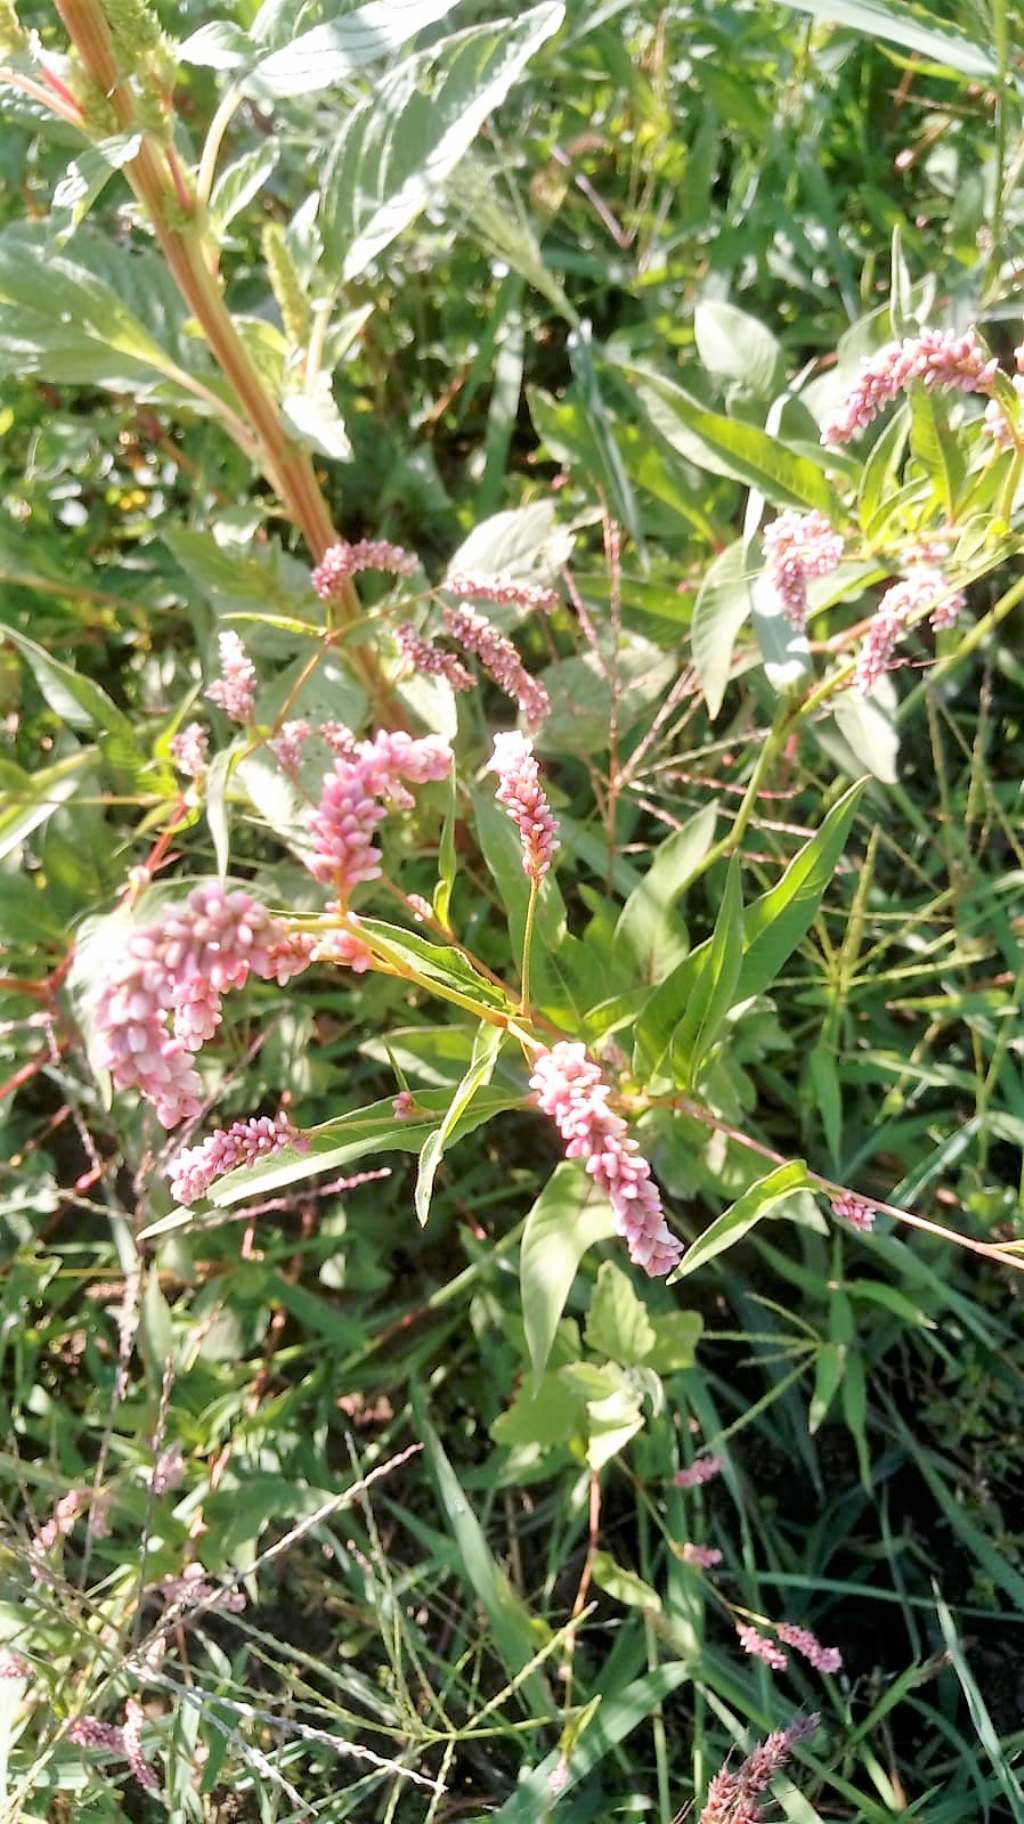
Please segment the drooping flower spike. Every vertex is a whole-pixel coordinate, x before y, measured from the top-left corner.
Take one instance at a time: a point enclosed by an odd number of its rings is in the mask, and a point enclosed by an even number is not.
[[[807,584],[809,580],[825,576],[834,571],[842,560],[844,548],[843,538],[820,512],[801,513],[787,509],[765,528],[762,537],[766,572],[778,597],[786,618],[798,631],[803,629],[807,616]]]
[[[172,1162],[168,1174],[172,1194],[179,1204],[191,1205],[203,1198],[213,1180],[240,1166],[249,1166],[289,1145],[303,1147],[307,1143],[281,1110],[276,1117],[261,1116],[238,1121],[226,1129],[217,1129],[201,1142],[180,1152]]]
[[[550,698],[544,685],[527,672],[513,644],[484,617],[472,609],[447,605],[444,609],[445,626],[449,636],[467,652],[476,657],[498,687],[518,705],[528,725],[535,727],[544,720],[550,711]]]
[[[332,771],[325,775],[320,800],[310,821],[314,852],[308,864],[316,879],[334,886],[344,906],[357,885],[379,877],[381,852],[373,843],[374,832],[387,814],[386,800],[407,809],[413,801],[403,782],[420,785],[447,777],[452,759],[449,743],[436,735],[414,739],[406,733],[380,730],[373,741],[357,743],[351,757],[340,755]]]
[[[629,1134],[624,1119],[607,1105],[611,1091],[582,1044],[560,1041],[551,1049],[537,1053],[530,1082],[542,1111],[551,1117],[566,1144],[566,1157],[579,1159],[610,1202],[618,1231],[626,1241],[630,1258],[651,1277],[666,1275],[676,1264],[683,1250],[665,1223],[661,1200],[648,1163]]]
[[[413,554],[387,540],[362,540],[352,543],[341,540],[329,547],[311,574],[312,588],[323,600],[332,600],[341,596],[351,578],[360,572],[371,570],[402,576],[413,576],[419,567],[418,560]]]

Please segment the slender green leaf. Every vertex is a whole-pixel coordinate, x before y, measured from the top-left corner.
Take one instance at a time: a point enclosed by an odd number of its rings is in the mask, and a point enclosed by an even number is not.
[[[795,1191],[805,1188],[809,1182],[806,1165],[800,1160],[794,1160],[778,1167],[754,1184],[728,1209],[715,1219],[690,1247],[670,1277],[669,1284],[695,1271],[737,1243],[759,1222],[783,1206],[782,1214],[786,1213],[784,1206]]]
[[[593,1182],[576,1162],[561,1162],[529,1212],[520,1249],[520,1281],[525,1332],[536,1385],[547,1363],[554,1337],[581,1260],[588,1248],[615,1233],[611,1206],[597,1194]]]
[[[421,1152],[414,1201],[417,1216],[421,1226],[426,1225],[437,1171],[449,1139],[479,1090],[489,1083],[504,1034],[500,1028],[490,1024],[481,1024],[476,1035],[470,1065],[454,1093],[450,1104],[439,1126],[427,1138]]]

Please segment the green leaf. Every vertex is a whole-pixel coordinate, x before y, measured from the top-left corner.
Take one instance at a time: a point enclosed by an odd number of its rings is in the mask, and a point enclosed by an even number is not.
[[[784,359],[781,347],[774,335],[754,317],[722,300],[709,299],[698,302],[694,315],[694,334],[698,353],[705,369],[721,382],[738,382],[761,399],[772,398],[784,380]]]
[[[672,909],[713,842],[718,808],[712,801],[660,844],[644,879],[630,895],[617,921],[614,937],[615,949],[623,948],[640,978],[652,984],[681,961],[689,946],[685,923]]]
[[[600,1550],[593,1553],[590,1560],[592,1578],[595,1584],[607,1594],[625,1606],[660,1612],[662,1604],[658,1593],[637,1574],[620,1566],[608,1552]]]
[[[365,67],[390,56],[419,31],[439,20],[452,8],[455,0],[372,0],[340,17],[302,33],[261,60],[244,84],[247,93],[285,99],[322,90],[340,82]]]
[[[538,751],[591,756],[607,749],[612,710],[612,697],[607,668],[590,649],[579,656],[555,661],[540,676],[551,697],[551,711],[535,738]],[[632,726],[645,711],[661,698],[678,671],[678,661],[638,634],[628,632],[623,636],[617,656],[620,734]]]
[[[326,257],[344,284],[359,276],[438,193],[492,111],[503,100],[538,47],[560,27],[564,10],[557,0],[546,0],[510,21],[471,27],[410,58],[382,82],[375,95],[349,111],[330,155],[324,181],[321,226]]]
[[[754,1184],[728,1209],[715,1219],[690,1247],[668,1280],[668,1285],[692,1273],[737,1243],[758,1223],[790,1198],[793,1191],[805,1188],[810,1183],[804,1161],[794,1160],[778,1167]]]
[[[817,1354],[815,1366],[815,1386],[809,1409],[808,1429],[812,1436],[818,1431],[826,1416],[841,1382],[845,1367],[847,1348],[845,1344],[830,1342],[823,1345]]]
[[[528,1213],[520,1250],[520,1285],[526,1338],[536,1385],[547,1363],[553,1340],[581,1260],[588,1248],[615,1233],[611,1206],[597,1194],[592,1180],[576,1162],[561,1162]]]
[[[341,462],[350,462],[353,457],[353,448],[327,376],[321,373],[315,391],[288,394],[281,401],[281,414],[301,441],[320,454]]]
[[[714,719],[719,713],[729,678],[736,635],[752,612],[752,599],[748,541],[740,539],[716,556],[705,573],[694,608],[691,635],[692,654],[710,718]]]
[[[392,1151],[418,1153],[432,1129],[439,1124],[451,1100],[451,1090],[418,1090],[417,1103],[429,1112],[424,1118],[395,1121],[391,1096],[364,1109],[357,1109],[306,1131],[307,1151],[287,1147],[253,1165],[227,1174],[210,1188],[209,1200],[219,1207],[229,1207],[264,1192],[299,1182],[350,1163],[370,1153]],[[522,1097],[484,1090],[461,1117],[456,1134],[449,1137],[450,1144],[510,1107],[518,1106]]]
[[[998,66],[990,51],[980,42],[952,29],[943,21],[897,0],[788,0],[788,4],[832,26],[848,27],[865,34],[872,41],[879,39],[895,43],[907,50],[921,54],[935,64],[974,78],[996,79],[999,75]]]
[[[852,821],[866,782],[862,780],[850,787],[829,812],[818,831],[796,855],[778,882],[748,908],[744,916],[745,953],[735,994],[736,1003],[766,991],[811,926],[843,852]]]
[[[710,472],[728,477],[756,489],[775,504],[815,508],[834,520],[839,515],[839,502],[823,468],[806,456],[794,454],[784,443],[753,425],[712,412],[674,382],[643,367],[623,361],[623,369],[635,382],[637,397],[653,426],[676,451]]]
[[[111,700],[100,686],[54,657],[26,635],[6,624],[0,627],[0,638],[10,641],[25,657],[48,705],[69,727],[80,729],[100,728],[127,739],[134,750],[134,733],[131,721]]]
[[[453,765],[448,784],[448,800],[437,858],[438,877],[434,892],[432,909],[436,920],[447,929],[449,924],[452,893],[457,870],[457,854],[455,844],[455,829],[458,805],[455,771]]]
[[[703,1317],[699,1312],[679,1311],[656,1316],[653,1320],[655,1339],[653,1348],[645,1359],[644,1367],[662,1376],[692,1367],[704,1325]]]
[[[589,1402],[587,1408],[589,1439],[587,1449],[587,1463],[597,1473],[642,1429],[643,1421],[639,1396],[630,1388],[622,1386],[603,1399]]]
[[[583,1408],[579,1395],[557,1372],[544,1374],[537,1385],[522,1385],[511,1407],[494,1421],[489,1432],[495,1442],[509,1448],[536,1446],[548,1448],[567,1441],[580,1430]]]
[[[463,157],[456,179],[449,187],[450,202],[461,227],[468,227],[485,249],[540,293],[571,326],[579,323],[577,314],[555,274],[545,264],[541,247],[510,177],[502,184],[503,174],[477,153]]]
[[[876,439],[863,467],[858,497],[858,512],[861,528],[866,533],[873,524],[881,508],[891,502],[898,486],[909,429],[909,419],[905,408],[895,413]]]
[[[0,801],[0,861],[4,860],[17,848],[81,787],[87,770],[95,761],[94,750],[73,754],[52,766],[29,775],[12,766],[4,768],[4,785]]]
[[[546,1630],[533,1619],[493,1556],[480,1523],[444,1451],[439,1436],[427,1418],[421,1395],[413,1390],[413,1414],[448,1528],[457,1548],[463,1575],[487,1614],[498,1652],[511,1678],[521,1674],[544,1644]],[[554,1701],[543,1674],[535,1671],[524,1679],[522,1688],[533,1708],[547,1714],[554,1709]]]
[[[832,1164],[838,1166],[841,1151],[842,1129],[842,1098],[834,1047],[819,1044],[812,1047],[807,1058],[807,1067],[815,1107],[821,1119]]]
[[[910,388],[911,422],[910,440],[912,453],[921,463],[930,477],[936,498],[946,520],[951,523],[955,520],[960,493],[965,478],[966,466],[957,438],[950,428],[947,402],[934,391],[917,382]]]
[[[438,1128],[428,1136],[421,1152],[414,1201],[415,1211],[422,1227],[427,1222],[436,1174],[449,1139],[479,1090],[489,1083],[504,1035],[502,1028],[482,1023],[477,1031],[470,1065],[454,1093],[450,1104]]]
[[[645,1309],[626,1274],[612,1262],[603,1262],[599,1270],[585,1329],[585,1341],[592,1350],[626,1366],[634,1366],[649,1354],[655,1342],[655,1331]]]
[[[511,1011],[511,1005],[504,991],[474,969],[463,953],[452,946],[437,945],[415,933],[376,919],[362,918],[363,931],[385,958],[400,968],[414,969],[418,975],[486,1006]]]
[[[18,224],[0,232],[0,352],[21,376],[38,375],[55,384],[90,385],[133,391],[162,378],[176,379],[180,370],[112,287],[66,254],[58,254],[32,227]]]
[[[219,877],[223,881],[227,873],[230,854],[230,840],[227,810],[227,786],[230,775],[243,750],[233,746],[219,751],[213,757],[207,773],[205,795],[205,808],[207,821],[213,843]]]
[[[255,46],[249,36],[240,26],[226,20],[214,20],[206,23],[177,46],[176,54],[180,61],[196,66],[222,70],[237,69],[252,61],[255,54]]]
[[[245,152],[222,172],[214,186],[208,208],[211,231],[218,238],[234,218],[254,200],[275,168],[280,153],[276,140],[270,139]]]
[[[77,155],[69,165],[65,176],[54,190],[52,202],[53,216],[58,223],[57,244],[63,245],[83,220],[115,171],[122,168],[136,156],[142,143],[141,134],[121,134],[91,145]],[[67,217],[61,224],[60,217]]]
[[[835,723],[853,758],[854,764],[849,770],[854,771],[865,768],[882,783],[893,785],[899,781],[897,763],[900,739],[894,716],[873,696],[866,698],[855,690],[845,690],[836,695],[832,706]]]
[[[700,964],[691,987],[683,1017],[673,1033],[671,1044],[672,1069],[675,1080],[684,1089],[692,1086],[702,1061],[713,1043],[735,997],[735,990],[742,962],[744,940],[740,864],[735,855],[731,860],[711,942],[698,953]]]

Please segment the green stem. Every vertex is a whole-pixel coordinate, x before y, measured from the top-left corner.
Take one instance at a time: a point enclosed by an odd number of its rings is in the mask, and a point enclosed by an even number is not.
[[[760,750],[736,817],[727,834],[711,847],[689,877],[688,886],[708,871],[715,863],[730,856],[739,848],[750,822],[762,784],[777,755],[783,746],[800,711],[787,697],[781,701],[771,728]]]
[[[531,956],[535,921],[538,898],[538,882],[531,878],[529,898],[524,929],[523,940],[521,972],[521,988],[520,1011],[529,1015]]]

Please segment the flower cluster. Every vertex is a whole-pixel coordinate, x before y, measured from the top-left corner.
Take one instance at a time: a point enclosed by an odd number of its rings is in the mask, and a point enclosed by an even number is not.
[[[738,1622],[736,1630],[740,1644],[746,1653],[761,1660],[773,1670],[784,1671],[788,1668],[788,1657],[768,1638],[751,1625]]]
[[[691,1489],[709,1482],[717,1477],[725,1467],[724,1459],[716,1454],[696,1459],[691,1465],[676,1472],[673,1478],[674,1486]]]
[[[403,655],[416,670],[424,674],[444,677],[454,691],[464,691],[472,688],[474,683],[473,677],[454,654],[445,651],[428,638],[418,633],[410,623],[404,623],[396,629],[396,636]]]
[[[1017,440],[1017,435],[1007,416],[1004,406],[998,399],[994,398],[989,401],[985,414],[985,428],[999,449],[1012,448]],[[1017,372],[1012,378],[1012,385],[1023,408],[1024,406],[1024,343],[1013,350]]]
[[[142,1748],[142,1729],[144,1713],[138,1700],[129,1698],[126,1704],[125,1721],[123,1727],[111,1725],[92,1715],[85,1715],[72,1719],[67,1730],[67,1740],[81,1747],[96,1749],[112,1753],[127,1762],[135,1779],[146,1791],[159,1792],[160,1784],[153,1770],[145,1760]]]
[[[682,1250],[665,1223],[660,1196],[651,1177],[649,1163],[640,1155],[636,1142],[628,1136],[626,1122],[607,1105],[610,1090],[582,1044],[561,1041],[536,1056],[530,1082],[542,1111],[553,1119],[566,1145],[566,1156],[579,1159],[611,1203],[618,1231],[626,1241],[630,1258],[652,1277],[666,1274],[676,1265]]]
[[[827,519],[820,512],[801,513],[787,509],[765,528],[762,539],[767,573],[787,619],[798,631],[804,629],[807,613],[807,584],[809,580],[827,575],[834,571],[842,560],[844,547],[842,536],[834,530]]]
[[[820,1720],[815,1714],[805,1719],[797,1717],[786,1729],[772,1732],[741,1764],[735,1773],[724,1767],[711,1780],[698,1824],[760,1824],[761,1812],[758,1799],[787,1762],[794,1748],[813,1734]]]
[[[346,586],[355,574],[368,570],[379,571],[402,576],[414,575],[419,567],[417,557],[387,540],[363,540],[353,543],[339,541],[329,547],[311,574],[312,587],[322,600],[333,600],[344,594]]]
[[[310,822],[314,852],[309,866],[316,879],[334,886],[343,905],[358,884],[379,877],[381,852],[373,843],[374,832],[387,814],[385,801],[406,809],[414,802],[402,782],[420,785],[447,777],[452,757],[448,742],[434,735],[415,739],[403,731],[380,730],[372,741],[357,743],[352,757],[339,757],[324,780],[321,797]]]
[[[681,1546],[680,1555],[683,1561],[701,1570],[706,1570],[714,1568],[721,1563],[723,1555],[720,1549],[687,1541]]]
[[[160,1452],[153,1465],[149,1480],[151,1491],[157,1497],[173,1492],[181,1485],[185,1475],[185,1462],[181,1446],[175,1443]]]
[[[195,780],[201,778],[205,772],[208,761],[208,733],[199,722],[190,722],[170,740],[170,755],[175,765],[184,776]]]
[[[810,1630],[785,1622],[781,1622],[776,1625],[776,1632],[780,1640],[802,1655],[817,1670],[825,1674],[837,1674],[842,1669],[842,1656],[837,1648],[823,1646]]]
[[[221,676],[208,687],[206,694],[233,721],[243,724],[252,720],[254,710],[257,673],[239,635],[231,630],[219,635]]]
[[[268,741],[268,745],[278,763],[286,773],[295,774],[300,767],[303,749],[313,732],[312,726],[307,720],[300,718],[285,722],[277,735]]]
[[[534,756],[532,743],[516,730],[497,734],[488,770],[497,772],[499,781],[496,796],[518,828],[523,844],[522,864],[524,871],[534,885],[538,887],[550,867],[554,850],[557,826],[540,782],[538,764]]]
[[[890,343],[863,361],[857,378],[838,409],[829,416],[822,428],[821,439],[824,445],[839,446],[849,442],[876,417],[884,407],[917,380],[930,389],[957,390],[969,393],[989,391],[999,363],[986,356],[973,328],[960,336],[952,331],[926,329],[917,336]]]
[[[442,585],[445,591],[457,597],[488,601],[496,605],[521,607],[528,610],[552,613],[561,605],[558,592],[549,587],[498,575],[456,572],[446,577]]]
[[[172,1194],[180,1204],[190,1205],[202,1198],[215,1179],[240,1166],[249,1166],[289,1145],[302,1146],[306,1143],[282,1110],[276,1117],[261,1116],[235,1122],[228,1129],[217,1129],[200,1143],[179,1153],[171,1165],[168,1175]]]
[[[832,1200],[831,1207],[834,1215],[847,1221],[856,1229],[862,1232],[870,1232],[875,1226],[875,1211],[867,1201],[853,1193],[844,1190]]]
[[[857,659],[853,686],[862,694],[867,694],[889,666],[893,652],[908,622],[928,611],[935,631],[955,625],[965,605],[964,593],[953,589],[934,559],[934,552],[925,546],[922,551],[909,559],[907,574],[884,593],[869,627]]]
[[[0,1658],[0,1680],[19,1678],[26,1679],[32,1676],[32,1667],[25,1659],[15,1653],[4,1653]]]
[[[197,1052],[219,1026],[222,994],[244,985],[250,973],[283,984],[309,964],[311,944],[295,937],[244,891],[228,892],[218,884],[197,887],[183,905],[166,909],[153,923],[127,936],[121,955],[101,989],[95,1007],[98,1064],[110,1072],[118,1089],[134,1088],[155,1107],[159,1121],[168,1128],[200,1112],[200,1083],[189,1054]]]
[[[513,644],[483,616],[468,608],[457,608],[449,605],[444,608],[445,627],[450,637],[466,651],[476,657],[498,687],[517,703],[528,724],[536,727],[550,712],[550,698],[544,685],[527,672]]]

